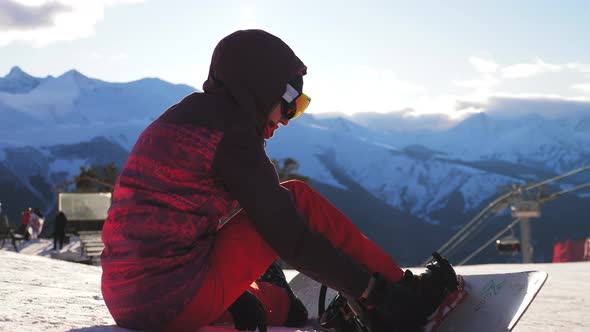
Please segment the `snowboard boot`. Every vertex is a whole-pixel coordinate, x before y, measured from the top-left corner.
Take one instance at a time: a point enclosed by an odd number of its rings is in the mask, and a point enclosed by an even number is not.
[[[349,304],[357,315],[364,315],[369,330],[373,332],[388,331],[420,331],[426,323],[428,318],[438,307],[442,303],[446,296],[457,289],[457,280],[455,272],[447,260],[441,257],[438,253],[433,253],[435,261],[427,266],[427,271],[417,276],[407,269],[401,280],[395,283],[391,283],[378,273],[373,276],[367,289],[359,301],[349,299]]]
[[[436,252],[432,254],[435,260],[427,265],[427,271],[415,277],[409,270],[406,271],[403,279],[414,289],[419,293],[423,299],[424,307],[428,315],[435,311],[445,298],[449,294],[457,290],[457,276],[454,270],[448,261]]]
[[[288,295],[290,303],[286,322],[284,324],[289,327],[301,327],[306,324],[308,317],[308,312],[301,300],[296,296],[289,285],[281,268],[275,260],[270,266],[263,275],[258,278],[256,282],[268,282],[284,289]]]

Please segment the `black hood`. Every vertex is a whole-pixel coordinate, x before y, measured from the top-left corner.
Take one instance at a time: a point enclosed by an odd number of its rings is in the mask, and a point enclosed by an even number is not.
[[[275,103],[280,100],[285,91],[286,84],[295,77],[305,75],[307,68],[286,43],[277,37],[262,30],[240,30],[229,35],[220,41],[216,47],[213,54],[208,77],[202,88],[205,93],[223,90],[231,96],[239,106],[241,112],[245,112],[256,119],[260,125],[260,119],[265,119]]]

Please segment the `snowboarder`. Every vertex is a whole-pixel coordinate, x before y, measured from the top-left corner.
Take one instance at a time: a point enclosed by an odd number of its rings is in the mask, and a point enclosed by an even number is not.
[[[259,29],[234,32],[220,41],[213,53],[209,74],[202,91],[190,94],[167,110],[141,133],[126,162],[118,179],[102,235],[105,248],[102,254],[102,292],[107,306],[118,325],[128,328],[173,331],[193,331],[213,322],[232,319],[237,329],[266,331],[266,325],[302,326],[308,316],[281,275],[271,264],[278,256],[301,272],[362,303],[384,329],[406,331],[417,328],[426,321],[426,316],[437,307],[455,274],[443,258],[420,277],[402,270],[391,257],[361,233],[346,216],[304,182],[292,181],[280,183],[275,169],[265,152],[265,139],[271,138],[280,125],[285,126],[303,113],[310,100],[303,92],[303,77],[308,70],[287,44],[275,36]],[[266,271],[275,278],[258,278]],[[222,228],[217,227],[225,219],[230,219]]]
[[[65,231],[67,223],[67,217],[63,211],[59,211],[54,220],[54,243],[53,250],[56,251],[58,250],[62,251],[65,237]],[[58,242],[59,244],[59,250],[58,247]]]

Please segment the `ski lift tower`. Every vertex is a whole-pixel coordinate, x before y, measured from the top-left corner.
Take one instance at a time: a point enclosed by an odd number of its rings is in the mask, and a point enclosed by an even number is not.
[[[530,218],[540,218],[541,214],[541,204],[539,201],[531,200],[520,200],[511,205],[511,213],[513,217],[520,220],[520,228],[523,263],[533,263],[533,259],[534,249],[531,242],[531,233]]]
[[[516,185],[512,185],[510,191],[497,198],[490,203],[437,250],[442,256],[448,256],[469,239],[473,238],[474,234],[496,215],[500,213],[510,206],[512,215],[515,219],[511,224],[493,237],[457,264],[463,265],[478,254],[485,248],[492,243],[518,223],[521,223],[521,249],[524,263],[533,263],[533,248],[531,242],[531,237],[530,218],[539,218],[541,215],[540,207],[547,202],[553,200],[562,195],[585,188],[590,188],[590,182],[583,183],[558,192],[554,192],[547,195],[541,191],[542,187],[549,183],[565,178],[584,171],[590,170],[590,164],[574,170],[540,182],[522,186]],[[536,189],[538,190],[536,197],[524,194]],[[423,264],[425,266],[432,261],[430,256]],[[514,239],[511,239],[513,245],[516,245]]]

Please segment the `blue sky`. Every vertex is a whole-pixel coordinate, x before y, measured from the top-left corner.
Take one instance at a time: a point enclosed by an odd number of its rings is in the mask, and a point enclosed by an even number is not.
[[[587,1],[321,1],[299,1],[93,0],[1,0],[0,5],[0,76],[4,75],[15,65],[36,76],[59,75],[73,67],[88,76],[108,81],[123,82],[148,77],[157,77],[176,83],[184,83],[199,88],[206,77],[212,50],[221,38],[237,29],[258,28],[272,32],[289,44],[309,68],[304,90],[313,98],[309,113],[336,112],[352,113],[361,111],[400,112],[409,116],[424,114],[441,113],[457,118],[482,109],[493,97],[529,100],[549,99],[582,102],[590,102],[590,49],[587,45],[590,5]]]

